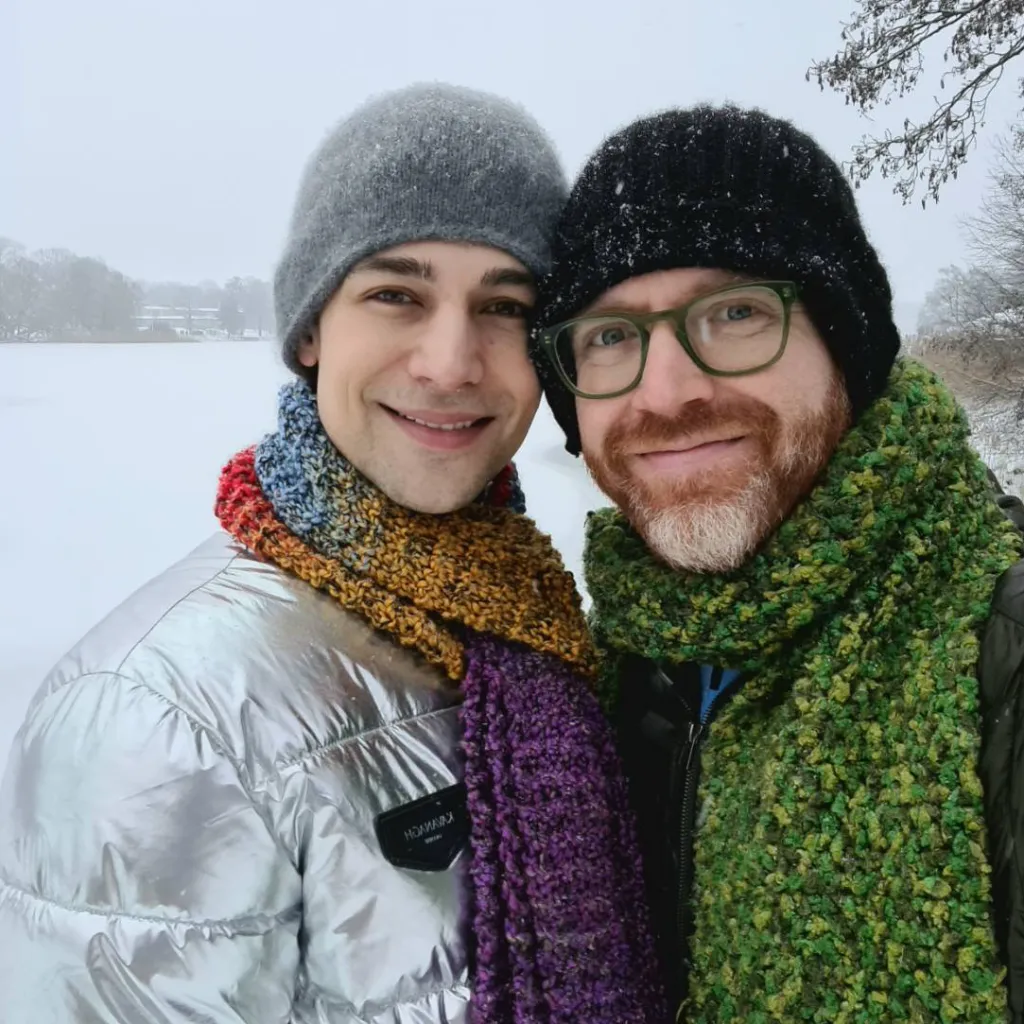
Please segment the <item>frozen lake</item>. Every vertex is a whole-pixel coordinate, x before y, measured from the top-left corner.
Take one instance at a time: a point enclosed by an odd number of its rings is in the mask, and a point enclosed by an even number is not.
[[[136,588],[216,530],[212,507],[219,467],[238,449],[255,441],[274,425],[277,386],[288,377],[269,344],[253,342],[155,345],[0,345],[0,766],[5,762],[9,744],[44,673],[87,629]],[[559,430],[544,407],[517,461],[533,516],[554,539],[574,573],[579,571],[584,513],[603,502],[578,463],[563,451]]]

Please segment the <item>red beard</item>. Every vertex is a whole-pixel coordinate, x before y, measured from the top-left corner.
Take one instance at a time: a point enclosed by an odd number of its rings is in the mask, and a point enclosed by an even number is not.
[[[773,408],[750,396],[736,395],[715,403],[692,403],[672,418],[645,411],[615,423],[606,436],[600,454],[584,452],[586,465],[598,485],[622,510],[633,526],[650,544],[652,523],[672,517],[674,538],[682,554],[666,558],[674,564],[703,571],[720,571],[737,566],[720,564],[722,557],[730,563],[753,552],[775,529],[810,490],[850,424],[850,406],[839,374],[835,375],[820,409],[801,412],[799,418],[786,422]],[[633,452],[676,446],[695,436],[722,437],[745,436],[753,449],[747,459],[705,469],[679,480],[653,481],[639,477],[632,469]],[[739,503],[743,504],[742,530],[745,539],[729,545],[730,551],[719,558],[698,549],[707,539],[699,524],[719,510]],[[692,566],[687,559],[687,542],[692,541]]]

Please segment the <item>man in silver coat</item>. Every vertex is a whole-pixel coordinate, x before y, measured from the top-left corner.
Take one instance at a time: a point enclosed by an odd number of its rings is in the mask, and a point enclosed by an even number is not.
[[[566,186],[557,156],[534,121],[505,100],[449,86],[419,86],[372,100],[336,127],[308,164],[275,283],[279,336],[296,380],[282,391],[278,431],[232,460],[221,479],[216,513],[225,529],[128,599],[67,654],[45,680],[16,739],[0,795],[0,1019],[6,1024],[453,1024],[478,1022],[655,1020],[660,1012],[647,967],[652,961],[621,781],[583,678],[594,665],[577,596],[549,543],[520,511],[512,457],[526,435],[541,393],[527,354],[527,319]]]

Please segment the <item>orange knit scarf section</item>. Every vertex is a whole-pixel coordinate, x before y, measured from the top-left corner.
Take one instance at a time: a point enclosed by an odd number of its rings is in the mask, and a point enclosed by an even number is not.
[[[238,453],[222,471],[215,510],[223,527],[247,549],[324,592],[403,645],[414,649],[456,681],[462,679],[464,654],[460,627],[465,627],[556,656],[588,676],[594,675],[596,657],[573,579],[545,534],[526,515],[478,504],[448,515],[427,515],[387,505],[388,537],[379,550],[366,552],[364,571],[358,573],[310,548],[279,521],[260,486],[254,463],[254,447]],[[384,512],[387,499],[380,494],[377,507],[366,510],[371,517]]]

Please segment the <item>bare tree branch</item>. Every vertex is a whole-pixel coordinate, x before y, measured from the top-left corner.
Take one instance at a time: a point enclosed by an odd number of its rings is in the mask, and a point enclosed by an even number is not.
[[[878,169],[884,178],[894,179],[894,191],[909,203],[920,185],[926,190],[922,203],[938,199],[942,186],[958,175],[985,124],[988,100],[1010,63],[1024,52],[1024,0],[858,0],[858,9],[841,34],[843,49],[831,58],[811,64],[806,77],[835,90],[864,113],[915,92],[922,80],[926,53],[944,36],[946,43],[941,59],[944,69],[937,79],[940,92],[953,85],[949,98],[941,101],[936,95],[933,114],[919,125],[906,118],[901,132],[887,132],[880,138],[867,136],[855,146],[846,168],[857,186]],[[1014,133],[1014,144],[1024,149],[1024,128]]]

